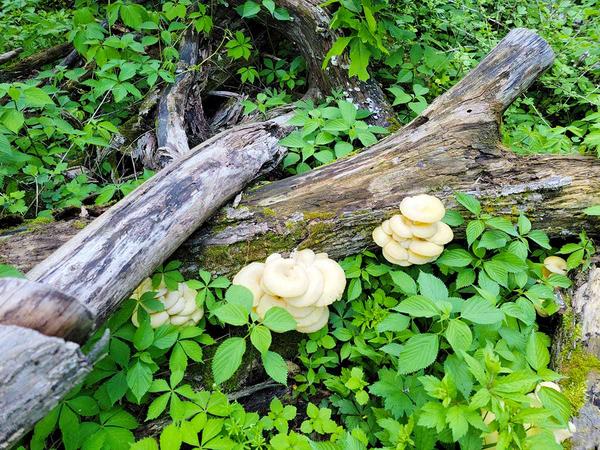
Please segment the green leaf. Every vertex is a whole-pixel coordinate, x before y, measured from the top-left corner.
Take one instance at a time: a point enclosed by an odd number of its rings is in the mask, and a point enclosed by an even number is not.
[[[347,289],[347,298],[349,302],[358,298],[362,292],[362,283],[360,279],[361,278],[353,278],[350,282]]]
[[[296,328],[297,324],[295,320],[288,311],[280,307],[272,307],[265,313],[265,317],[262,323],[271,330],[277,333],[281,333],[293,330]]]
[[[465,302],[462,308],[461,317],[474,323],[481,324],[493,324],[503,320],[504,316],[503,312],[500,310],[490,302],[479,296],[475,296]]]
[[[487,225],[493,228],[503,231],[508,234],[512,236],[519,236],[515,229],[514,224],[509,220],[504,218],[498,217],[493,217],[485,221]]]
[[[181,437],[181,433],[179,429],[176,425],[172,423],[166,426],[161,433],[159,440],[160,442],[160,450],[179,450],[181,446],[182,442]]]
[[[243,306],[237,304],[227,303],[217,308],[213,312],[221,322],[236,326],[240,326],[244,325],[248,323],[248,313],[247,309]]]
[[[250,338],[251,342],[256,349],[262,354],[268,351],[272,341],[271,331],[266,327],[262,325],[256,325],[252,330],[250,334]]]
[[[4,126],[14,133],[17,134],[22,127],[24,123],[24,117],[23,113],[15,109],[8,109],[2,116],[2,122]]]
[[[244,338],[240,337],[233,337],[225,340],[217,349],[212,361],[212,370],[215,383],[220,384],[229,379],[241,365],[242,359],[246,349],[246,344]]]
[[[600,205],[595,205],[584,209],[584,211],[583,209],[584,214],[592,216],[600,216]]]
[[[410,295],[414,295],[417,293],[417,289],[415,281],[409,275],[404,272],[400,271],[390,271],[389,274],[395,286],[397,286],[400,290],[406,294]]]
[[[469,221],[466,228],[466,232],[467,242],[470,247],[476,239],[484,232],[485,228],[485,223],[481,220]]]
[[[140,361],[136,361],[131,368],[127,371],[127,384],[132,393],[139,402],[143,396],[149,389],[152,381],[152,371],[148,366]]]
[[[459,352],[460,349],[466,351],[470,348],[472,341],[472,333],[468,325],[458,319],[454,319],[449,322],[448,327],[445,332],[445,337],[455,352]]]
[[[308,143],[304,139],[301,131],[294,131],[279,141],[280,145],[290,148],[302,148]]]
[[[0,278],[6,277],[17,278],[25,278],[25,275],[13,266],[5,264],[0,264]]]
[[[437,356],[439,343],[437,335],[424,333],[410,337],[403,346],[398,357],[398,372],[401,374],[408,374],[425,368],[433,364]]]
[[[282,384],[287,385],[287,378],[288,370],[287,365],[284,359],[277,353],[271,351],[267,351],[266,353],[261,354],[261,358],[266,372],[272,379]]]
[[[527,217],[522,214],[521,214],[518,219],[517,223],[519,232],[521,235],[525,235],[531,231],[532,226],[530,221]]]
[[[456,281],[456,289],[460,289],[472,285],[475,281],[476,277],[475,273],[473,269],[466,269],[460,271],[457,276]]]
[[[357,76],[361,81],[365,81],[369,79],[369,74],[367,70],[371,53],[367,46],[359,38],[354,37],[350,45],[350,66],[348,72],[350,76]]]
[[[476,216],[478,216],[481,212],[481,204],[476,198],[471,195],[459,192],[454,195],[458,203],[465,207],[465,208]]]
[[[443,281],[436,277],[428,273],[420,271],[417,282],[418,281],[420,293],[424,296],[436,302],[446,301],[448,297],[448,291]]]
[[[65,450],[76,450],[79,439],[79,434],[80,424],[77,416],[69,407],[63,407],[61,410],[58,422],[62,437],[62,442],[64,446]]]
[[[432,317],[440,315],[440,311],[433,301],[426,297],[416,295],[418,296],[412,296],[403,301],[397,306],[394,309],[399,312],[407,314],[413,317]]]
[[[347,101],[343,100],[339,100],[337,104],[341,114],[342,118],[348,125],[353,125],[356,120],[357,109],[355,105]]]
[[[551,248],[547,234],[542,231],[538,230],[533,230],[527,234],[527,237],[533,241],[541,247],[545,249],[551,249]]]
[[[538,370],[547,367],[550,361],[550,355],[546,343],[548,342],[548,338],[545,334],[538,332],[532,332],[530,335],[528,340],[525,354],[527,361],[533,369]]]
[[[154,399],[148,408],[147,416],[146,417],[146,421],[155,419],[161,415],[165,410],[170,398],[171,393],[165,393]]]
[[[98,405],[95,399],[89,396],[81,395],[67,401],[67,404],[72,408],[74,412],[81,416],[93,416],[97,414],[99,410]]]
[[[407,329],[410,322],[410,318],[404,315],[400,314],[391,313],[385,317],[382,321],[377,324],[376,329],[379,332],[383,332],[390,331],[399,332]]]
[[[464,222],[464,220],[462,216],[458,211],[448,210],[447,210],[444,217],[442,219],[443,222],[452,227],[454,227],[461,226]]]
[[[413,96],[409,94],[404,91],[401,87],[397,86],[393,86],[387,89],[394,95],[394,100],[392,106],[396,106],[401,104],[405,104],[411,101]]]
[[[24,90],[23,93],[25,97],[26,102],[26,106],[41,107],[48,105],[53,105],[54,103],[47,93],[41,89],[36,87],[31,87]]]
[[[131,444],[129,448],[129,450],[159,450],[158,444],[157,443],[155,439],[148,437]]]
[[[479,242],[478,246],[482,248],[489,249],[496,249],[504,247],[508,243],[509,237],[505,232],[498,230],[490,230],[484,232]]]
[[[571,406],[567,398],[560,392],[554,389],[544,386],[542,386],[537,394],[544,407],[548,409],[561,423],[566,424],[571,416]]]
[[[465,267],[472,263],[473,258],[470,253],[463,249],[451,249],[444,251],[440,257],[436,260],[436,264],[441,265],[445,265],[449,267]]]
[[[456,405],[448,408],[446,412],[446,420],[452,432],[452,439],[456,442],[467,433],[469,426],[466,416],[468,411],[465,411],[465,405]]]
[[[260,5],[253,1],[247,0],[244,4],[236,8],[236,10],[242,18],[250,18],[256,16],[260,11]]]

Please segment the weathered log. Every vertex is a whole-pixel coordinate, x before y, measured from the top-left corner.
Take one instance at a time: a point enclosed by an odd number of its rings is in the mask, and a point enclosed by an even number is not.
[[[229,274],[249,261],[262,259],[272,252],[307,247],[329,252],[336,259],[372,247],[371,230],[384,219],[395,213],[402,197],[426,191],[443,198],[450,207],[454,206],[452,196],[455,191],[469,192],[480,198],[493,213],[515,216],[520,211],[525,211],[535,224],[555,237],[577,232],[584,226],[592,233],[600,233],[600,224],[590,223],[582,211],[587,206],[600,203],[600,162],[594,157],[544,155],[521,157],[501,148],[499,126],[502,112],[553,61],[552,51],[543,40],[528,30],[514,30],[469,74],[453,88],[439,98],[412,123],[364,152],[302,175],[275,182],[247,193],[236,208],[226,208],[187,241],[173,257],[184,260],[191,273],[199,266]]]
[[[48,337],[36,331],[11,325],[0,325],[0,449],[9,449],[39,420],[50,410],[75,386],[90,372],[95,361],[108,341],[108,333],[103,337],[89,356],[83,355],[78,345],[55,337]]]
[[[134,288],[162,262],[201,224],[221,205],[234,196],[262,170],[277,164],[285,151],[277,143],[289,128],[285,123],[289,120],[289,115],[261,123],[243,125],[215,136],[197,147],[190,153],[168,166],[85,228],[78,234],[28,273],[28,278],[51,286],[76,298],[90,309],[98,322],[102,322]]]
[[[76,342],[84,343],[93,327],[93,317],[89,310],[76,299],[48,286],[24,279],[12,278],[0,278],[0,297],[3,301],[0,305],[0,322],[4,325],[15,325],[36,330],[45,335],[61,337]]]
[[[565,308],[562,312],[562,320],[553,338],[552,353],[552,361],[554,368],[566,377],[562,382],[565,392],[579,410],[573,420],[576,430],[571,440],[572,450],[595,450],[600,442],[600,365],[600,268],[594,266],[587,272],[579,273],[571,290],[560,297],[565,298]]]
[[[71,43],[62,43],[54,46],[27,57],[10,66],[0,70],[0,81],[7,81],[13,78],[28,77],[31,75],[32,71],[39,70],[45,65],[65,56],[71,51],[72,47]]]
[[[4,53],[0,54],[0,65],[8,62],[16,57],[23,51],[23,47],[19,47]]]

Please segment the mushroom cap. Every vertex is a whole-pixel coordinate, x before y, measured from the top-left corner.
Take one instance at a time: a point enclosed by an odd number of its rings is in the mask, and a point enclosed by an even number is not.
[[[161,300],[164,305],[165,309],[167,310],[173,306],[180,298],[180,296],[179,291],[169,291]]]
[[[253,306],[256,306],[263,293],[261,286],[261,280],[263,275],[265,264],[258,262],[253,262],[243,268],[233,277],[232,284],[244,286],[252,292],[253,296]]]
[[[396,214],[389,220],[389,224],[393,234],[403,239],[411,238],[413,235],[411,228],[406,222],[401,214]]]
[[[287,305],[283,299],[275,297],[265,293],[260,299],[258,304],[256,308],[256,312],[261,320],[264,320],[265,315],[268,310],[274,307],[279,307],[287,309]]]
[[[558,256],[550,256],[545,258],[543,262],[544,267],[550,272],[555,274],[566,275],[567,271],[567,262],[562,258]]]
[[[412,197],[405,197],[400,204],[400,210],[405,217],[416,222],[429,223],[433,223],[441,220],[445,214],[445,210],[444,206],[440,200],[433,196],[425,194],[420,194]]]
[[[390,224],[390,220],[386,220],[382,222],[381,226],[383,230],[386,234],[390,235],[393,233]]]
[[[265,264],[276,260],[282,259],[282,255],[278,253],[273,253],[266,258],[265,263]]]
[[[326,306],[322,308],[316,308],[314,312],[310,315],[311,321],[310,323],[306,323],[301,319],[302,324],[298,323],[297,331],[303,333],[312,333],[320,330],[327,324],[329,316],[329,310]]]
[[[436,257],[429,257],[414,253],[414,252],[409,249],[408,252],[408,261],[412,264],[418,264],[416,265],[426,264],[431,262],[438,258]]]
[[[394,258],[387,253],[385,247],[382,252],[383,255],[386,260],[391,263],[397,265],[404,267],[408,267],[408,266],[412,265],[407,259],[403,260],[398,259]]]
[[[186,324],[190,319],[190,316],[184,315],[175,315],[170,317],[170,323],[175,326],[178,326]]]
[[[407,260],[408,258],[407,250],[399,243],[393,240],[387,244],[384,248],[385,253],[391,257],[396,260]]]
[[[178,290],[181,296],[182,297],[187,300],[191,299],[195,300],[196,297],[198,293],[195,289],[190,288],[187,283],[179,283],[178,286]]]
[[[268,257],[266,262],[263,274],[261,286],[265,292],[274,296],[284,297],[295,297],[304,294],[308,288],[309,282],[305,267],[292,259],[277,258],[270,261]]]
[[[322,307],[333,303],[342,297],[346,284],[345,272],[338,263],[331,259],[327,258],[328,259],[319,259],[315,260],[313,267],[317,268],[322,274],[324,282],[322,294],[316,303],[316,306]]]
[[[304,249],[302,250],[293,252],[291,256],[291,258],[298,262],[307,265],[311,265],[314,261],[316,256],[314,252],[315,251],[313,251],[309,249]]]
[[[287,303],[286,309],[292,316],[297,321],[306,317],[313,313],[315,309],[320,308],[314,305],[303,307],[296,307]]]
[[[431,237],[427,239],[428,241],[438,245],[444,245],[448,243],[453,240],[454,236],[453,232],[449,225],[441,221],[437,223],[437,232]]]
[[[150,314],[150,324],[152,328],[157,328],[164,324],[168,322],[170,317],[168,313],[165,311],[159,311],[161,312],[157,312]]]
[[[380,225],[373,230],[372,235],[373,240],[378,246],[383,247],[389,242],[393,239],[392,238],[389,234],[386,233]]]
[[[431,242],[419,239],[412,239],[410,245],[409,250],[416,254],[427,257],[436,257],[440,255],[444,250],[443,246],[438,245]]]
[[[168,309],[165,311],[170,315],[176,315],[180,313],[185,307],[187,302],[184,298],[180,296],[176,303]]]
[[[188,316],[195,312],[197,308],[196,301],[195,303],[195,298],[191,298],[187,297],[189,298],[184,298],[185,302],[185,305],[183,309],[179,314],[179,315],[183,315]]]
[[[415,237],[426,239],[430,238],[436,234],[438,230],[438,223],[440,222],[430,223],[412,222],[410,226],[412,233]]]
[[[305,307],[316,304],[323,294],[325,282],[323,272],[314,264],[306,268],[306,273],[308,277],[308,288],[302,295],[293,297],[286,297],[285,300],[287,304],[299,308]],[[326,260],[318,260],[322,262]]]
[[[316,253],[315,258],[316,259],[328,259],[328,254],[325,252],[319,252],[321,253]]]
[[[198,323],[202,318],[204,315],[204,311],[202,308],[198,308],[190,317],[194,325]]]

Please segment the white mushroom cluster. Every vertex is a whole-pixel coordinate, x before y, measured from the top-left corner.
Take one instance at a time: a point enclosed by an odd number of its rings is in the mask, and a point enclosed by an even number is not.
[[[155,298],[164,305],[164,310],[155,312],[148,310],[150,318],[150,323],[152,328],[157,328],[167,323],[177,326],[189,326],[197,324],[202,318],[204,314],[204,310],[196,304],[197,291],[191,288],[185,283],[179,283],[177,291],[169,291],[163,282],[157,289],[153,289],[151,278],[146,278],[133,293],[131,298],[139,301],[143,294],[151,291],[156,292]],[[132,316],[132,323],[139,328],[137,313],[140,303],[138,302]]]
[[[289,258],[285,258],[277,253],[270,255],[264,263],[254,262],[241,269],[239,273],[232,279],[233,284],[244,286],[253,293],[253,309],[262,321],[267,311],[274,307],[280,307],[288,311],[296,320],[298,332],[311,333],[319,330],[327,323],[329,316],[328,305],[341,298],[345,288],[346,282],[345,273],[339,264],[328,257],[326,253],[315,254],[311,249],[305,249],[291,254]]]
[[[401,214],[397,214],[385,221],[372,232],[373,241],[383,249],[382,253],[386,260],[394,264],[402,266],[409,266],[415,264],[425,264],[436,260],[444,249],[444,245],[450,242],[454,236],[451,228],[441,220],[445,214],[445,207],[438,198],[425,194],[404,198],[400,205]]]

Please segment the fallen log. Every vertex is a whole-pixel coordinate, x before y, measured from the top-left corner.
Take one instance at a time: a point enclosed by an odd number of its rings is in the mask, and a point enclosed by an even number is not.
[[[496,214],[515,216],[520,211],[526,212],[536,226],[556,237],[577,233],[583,227],[595,234],[600,233],[600,223],[589,223],[582,211],[585,207],[600,203],[600,161],[595,157],[541,155],[520,157],[501,147],[499,127],[502,113],[553,60],[552,51],[542,39],[528,30],[513,30],[475,69],[453,88],[439,98],[409,125],[360,154],[334,163],[302,175],[278,181],[248,192],[237,207],[225,208],[181,247],[174,257],[183,261],[192,274],[199,266],[222,273],[232,273],[248,262],[263,259],[273,252],[309,247],[339,258],[373,247],[371,229],[396,212],[402,197],[427,192],[440,197],[451,207],[455,206],[451,198],[455,191],[469,192],[481,199],[486,209]]]

